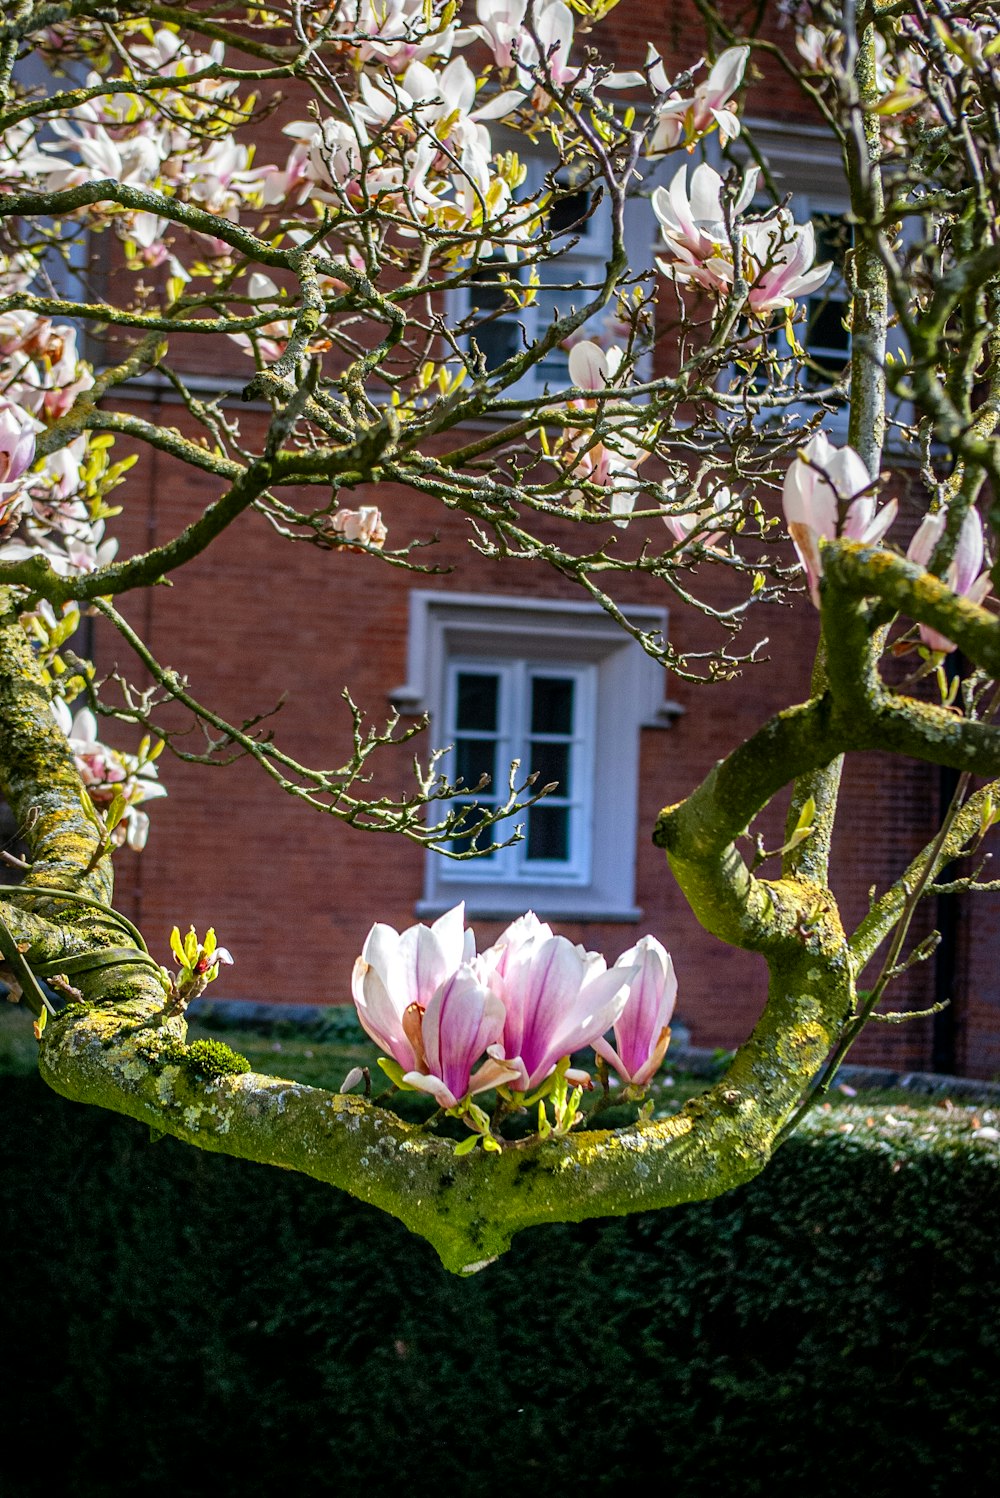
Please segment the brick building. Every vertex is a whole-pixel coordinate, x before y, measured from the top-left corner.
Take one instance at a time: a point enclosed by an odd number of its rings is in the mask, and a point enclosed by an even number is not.
[[[658,808],[685,795],[718,759],[773,712],[805,696],[818,625],[809,604],[758,610],[749,629],[770,639],[762,661],[733,683],[698,689],[668,678],[564,580],[537,564],[490,562],[471,551],[467,523],[414,494],[383,487],[346,500],[380,505],[394,539],[439,534],[433,564],[453,569],[429,577],[384,567],[368,556],[281,543],[261,516],[249,513],[165,587],[122,603],[159,658],[189,676],[193,694],[238,722],[287,698],[274,724],[282,746],[303,763],[333,766],[348,753],[350,720],[340,695],[345,684],[372,719],[429,710],[432,722],[424,747],[454,741],[461,768],[501,767],[514,753],[531,756],[569,786],[529,824],[527,844],[479,865],[450,865],[402,840],[354,832],[284,796],[252,763],[219,770],[165,762],[169,799],[155,804],[147,850],[119,854],[119,906],[141,925],[159,957],[172,924],[214,925],[237,959],[216,987],[220,996],[270,1002],[348,1003],[351,966],[373,919],[403,927],[465,898],[481,941],[491,940],[511,916],[530,905],[567,935],[614,957],[649,930],[671,947],[681,983],[678,1011],[698,1045],[732,1047],[749,1032],[766,996],[765,964],[717,942],[698,927],[649,837]],[[1000,1069],[1000,986],[994,932],[995,896],[925,911],[947,934],[937,958],[908,973],[894,997],[899,1007],[916,1009],[950,993],[956,1003],[944,1020],[869,1027],[853,1057],[917,1070],[937,1066],[986,1077]],[[870,886],[885,887],[934,833],[949,783],[937,768],[861,755],[847,765],[834,882],[847,922],[863,914]],[[843,211],[843,192],[834,161],[785,74],[778,68],[751,93],[748,110],[790,190],[816,215]],[[213,480],[147,450],[129,482],[130,502],[117,525],[124,555],[168,538],[217,494]],[[662,9],[645,0],[624,0],[601,31],[602,48],[615,66],[636,66],[653,34],[671,69],[700,55],[703,34],[693,5],[674,6],[665,36]],[[684,649],[698,649],[712,634],[708,620],[673,606],[657,584],[636,576],[622,596]],[[158,424],[185,427],[186,416],[164,383],[150,379],[136,395],[137,409]],[[206,386],[233,387],[233,409],[250,366],[234,347],[227,369],[200,367]],[[283,160],[280,110],[263,127],[257,160]],[[632,221],[636,256],[651,264],[655,224],[640,208]],[[380,784],[406,786],[409,750],[382,764]],[[101,673],[123,656],[118,642],[98,629],[95,654]],[[781,842],[782,807],[763,819],[769,847]],[[267,413],[243,407],[245,430],[262,429]]]

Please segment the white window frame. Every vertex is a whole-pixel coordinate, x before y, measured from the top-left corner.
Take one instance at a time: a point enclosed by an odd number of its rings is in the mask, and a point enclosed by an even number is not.
[[[407,681],[389,693],[393,705],[403,713],[429,712],[431,741],[438,747],[448,743],[450,667],[464,661],[488,669],[503,669],[516,664],[561,675],[580,670],[582,681],[592,681],[592,701],[581,704],[592,731],[584,754],[593,790],[589,806],[579,814],[586,828],[570,867],[542,872],[515,853],[511,873],[503,869],[499,878],[476,860],[454,861],[434,852],[427,855],[423,898],[416,906],[420,917],[437,915],[464,897],[470,917],[509,919],[531,908],[548,919],[636,922],[643,913],[635,904],[635,868],[637,851],[640,730],[645,727],[667,728],[682,709],[665,699],[666,672],[602,610],[592,603],[413,589],[410,595]],[[642,629],[667,633],[668,615],[663,608],[631,605],[626,611]],[[511,833],[521,817],[498,825],[498,842]]]
[[[491,790],[503,794],[506,769],[515,758],[520,762],[519,779],[531,772],[529,740],[542,741],[548,736],[530,731],[530,686],[538,677],[569,678],[574,682],[574,724],[570,742],[569,797],[560,789],[544,799],[542,806],[569,806],[569,857],[565,860],[530,860],[528,837],[486,858],[452,862],[445,859],[438,876],[442,884],[470,879],[486,883],[587,884],[591,875],[591,812],[594,795],[594,757],[597,669],[595,663],[564,662],[518,656],[498,662],[496,656],[474,657],[458,655],[447,660],[444,723],[447,740],[454,742],[462,735],[457,726],[457,680],[460,674],[472,672],[497,676],[499,683],[497,733],[468,730],[468,738],[493,738],[496,743],[496,776]],[[500,823],[496,830],[498,843],[510,836],[506,826]]]

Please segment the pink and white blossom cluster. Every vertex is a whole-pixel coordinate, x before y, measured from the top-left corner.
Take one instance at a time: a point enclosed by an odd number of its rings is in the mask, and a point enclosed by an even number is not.
[[[811,600],[819,608],[819,582],[823,572],[819,542],[840,536],[869,545],[878,544],[896,517],[898,503],[894,498],[878,510],[874,493],[875,485],[858,453],[851,446],[835,447],[824,431],[819,431],[805,444],[785,474],[782,499],[787,528],[806,573]]]
[[[41,555],[59,576],[89,573],[113,560],[117,552],[118,540],[105,535],[106,521],[95,514],[92,504],[78,496],[80,465],[86,454],[88,436],[84,434],[50,455],[13,483],[0,484],[0,564],[21,561]]]
[[[648,456],[648,450],[634,437],[641,436],[642,424],[634,411],[628,416],[601,416],[604,430],[601,438],[595,442],[592,431],[567,428],[565,449],[562,455],[570,477],[606,490],[613,524],[625,527],[642,486],[636,470]],[[581,340],[569,352],[568,371],[571,383],[578,388],[618,401],[627,400],[627,372],[624,366],[624,350],[616,345],[605,351],[593,340]],[[592,423],[601,406],[597,398],[571,401],[571,408],[587,412]],[[583,491],[573,490],[568,497],[571,504],[583,504]]]
[[[86,432],[63,440],[63,444],[40,457],[37,450],[41,434],[71,410],[77,398],[95,384],[91,366],[78,356],[76,328],[16,307],[0,315],[0,562],[15,562],[41,554],[59,575],[89,572],[114,558],[118,542],[105,536],[105,512],[99,499],[87,495],[86,471],[94,472],[92,445],[95,441],[104,453],[108,439]],[[32,256],[0,256],[0,295],[28,290],[38,270]]]
[[[446,228],[489,224],[496,230],[511,228],[512,190],[503,173],[496,169],[488,122],[505,117],[525,101],[518,91],[495,92],[486,102],[476,98],[482,84],[462,57],[455,57],[439,70],[415,56],[401,73],[384,70],[376,76],[360,73],[358,99],[345,101],[343,116],[292,122],[283,129],[295,142],[283,171],[271,173],[262,193],[265,204],[316,202],[335,205],[351,214],[374,201],[403,220]]]
[[[963,517],[953,557],[942,579],[953,592],[976,604],[982,604],[991,590],[991,578],[988,566],[984,568],[986,558],[982,518],[977,510],[971,507]],[[908,546],[907,559],[926,569],[945,532],[949,512],[944,508],[925,516]],[[954,643],[927,625],[920,624],[918,628],[921,639],[931,650],[949,653],[956,648]]]
[[[0,406],[0,525],[5,525],[21,491],[20,482],[33,461],[35,452],[35,423],[27,412],[10,402],[2,402]]]
[[[143,94],[127,92],[99,94],[74,106],[62,117],[45,117],[47,139],[37,139],[34,121],[25,121],[5,132],[0,153],[0,190],[38,189],[57,191],[107,179],[191,203],[217,217],[238,221],[243,210],[261,203],[261,182],[273,168],[252,166],[253,150],[217,128],[221,118],[236,127],[247,117],[248,107],[235,98],[238,81],[219,77],[215,71],[224,61],[224,47],[214,42],[206,54],[193,49],[175,26],[163,26],[146,41],[131,40],[128,50],[130,70],[138,84],[163,79],[165,87],[156,90],[157,109],[150,108]],[[93,230],[112,226],[119,237],[132,243],[143,262],[154,266],[169,261],[173,274],[186,274],[163,242],[168,223],[152,212],[128,209],[107,201],[79,209],[75,217]],[[84,81],[86,89],[100,87],[101,75],[92,71]]]
[[[55,323],[31,312],[16,309],[0,314],[0,366],[4,399],[43,419],[55,420],[67,413],[78,394],[92,387],[94,379],[89,367],[78,355],[76,330],[72,325]]]
[[[381,922],[372,927],[353,972],[352,992],[362,1026],[400,1068],[403,1085],[432,1095],[444,1109],[463,1108],[476,1093],[501,1086],[521,1098],[545,1086],[560,1064],[576,1051],[592,1045],[629,1085],[644,1086],[662,1061],[677,989],[671,959],[657,939],[647,936],[609,968],[601,955],[570,943],[530,912],[514,921],[490,948],[477,955],[474,933],[464,928],[464,905],[458,905],[429,926],[416,925],[401,933]],[[613,1029],[614,1045],[603,1039]]]
[[[99,740],[96,717],[88,708],[81,709],[74,715],[61,698],[52,701],[52,709],[58,724],[68,740],[75,764],[92,802],[100,812],[109,808],[119,795],[124,798],[125,806],[121,819],[111,832],[111,840],[116,847],[126,842],[136,852],[145,846],[149,828],[148,815],[140,809],[143,802],[167,795],[167,791],[158,779],[156,766],[151,758],[134,756],[107,746]]]
[[[737,267],[747,286],[747,311],[762,322],[778,311],[792,309],[797,298],[807,296],[824,284],[833,268],[830,261],[814,267],[815,233],[812,223],[797,224],[787,209],[776,209],[760,218],[744,218],[758,188],[759,169],[748,169],[731,204],[728,226],[723,200],[724,178],[705,162],[695,168],[688,186],[686,165],[679,168],[668,187],[659,187],[653,193],[652,204],[662,230],[664,252],[656,261],[662,273],[679,285],[694,285],[716,298],[726,298],[734,288]]]

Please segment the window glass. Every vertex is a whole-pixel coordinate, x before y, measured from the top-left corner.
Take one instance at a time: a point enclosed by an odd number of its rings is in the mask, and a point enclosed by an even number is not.
[[[529,815],[526,857],[530,862],[557,861],[565,862],[569,857],[569,808],[552,806],[547,802],[532,808]]]
[[[481,730],[492,732],[496,731],[500,680],[498,675],[493,673],[473,673],[459,671],[457,679],[457,716],[456,727],[458,731]]]
[[[487,371],[495,370],[509,358],[522,351],[521,323],[517,318],[510,298],[498,280],[501,271],[511,280],[523,279],[516,267],[511,267],[505,259],[498,258],[481,266],[470,278],[468,285],[469,310],[475,319],[475,326],[471,336],[485,360]]]
[[[575,701],[577,684],[574,678],[533,675],[530,684],[530,736],[527,760],[530,771],[538,774],[538,785],[556,784],[557,789],[529,811],[525,856],[528,863],[566,861],[571,858],[571,807],[576,788],[573,770]]]
[[[536,675],[532,680],[531,734],[571,734],[573,730],[573,703],[575,684],[573,678],[540,676]]]
[[[486,773],[491,785],[452,804],[469,811],[470,831],[452,840],[455,851],[466,851],[470,846],[494,848],[484,859],[442,871],[442,878],[538,879],[556,877],[586,878],[589,861],[586,834],[593,791],[588,755],[593,726],[589,721],[587,685],[594,668],[553,669],[515,658],[489,669],[471,661],[454,662],[451,673],[449,738],[454,748],[449,773],[472,789]],[[538,787],[554,784],[556,788],[526,813],[523,840],[508,848],[495,848],[495,843],[506,841],[511,828],[475,831],[476,807],[493,810],[506,790],[509,764],[517,758],[519,782],[535,773]]]
[[[495,841],[493,827],[476,830],[478,806],[492,811],[497,803],[497,778],[504,768],[500,763],[498,725],[502,676],[495,672],[456,672],[454,699],[454,748],[452,778],[471,788],[477,786],[483,775],[490,776],[490,784],[476,794],[474,799],[455,801],[456,809],[467,810],[469,834],[452,839],[453,851],[466,852],[471,847],[479,849],[492,848]],[[491,852],[484,855],[483,861],[489,863],[496,856]]]
[[[851,228],[845,214],[832,212],[816,212],[811,216],[816,235],[815,263],[833,262],[834,267],[828,282],[807,301],[806,329],[801,341],[817,367],[806,370],[806,388],[816,389],[841,377],[850,357],[850,334],[846,325],[848,298],[844,274],[846,257],[852,242]]]

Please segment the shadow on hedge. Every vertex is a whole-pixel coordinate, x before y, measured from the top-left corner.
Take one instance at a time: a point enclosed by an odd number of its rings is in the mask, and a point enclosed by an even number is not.
[[[1000,1490],[996,1257],[1000,1233],[1000,1180],[995,1151],[945,1132],[929,1141],[904,1128],[863,1135],[814,1130],[789,1144],[759,1181],[719,1201],[619,1221],[526,1232],[503,1261],[464,1283],[444,1274],[430,1249],[391,1220],[313,1181],[148,1139],[138,1125],[60,1101],[32,1078],[5,1078],[0,1095],[6,1151],[6,1268],[0,1340],[6,1352],[2,1489],[8,1498],[30,1498],[63,1487],[76,1498],[123,1494],[230,1494],[249,1476],[253,1492],[308,1495],[401,1484],[406,1495],[633,1489],[673,1495],[991,1494]]]

